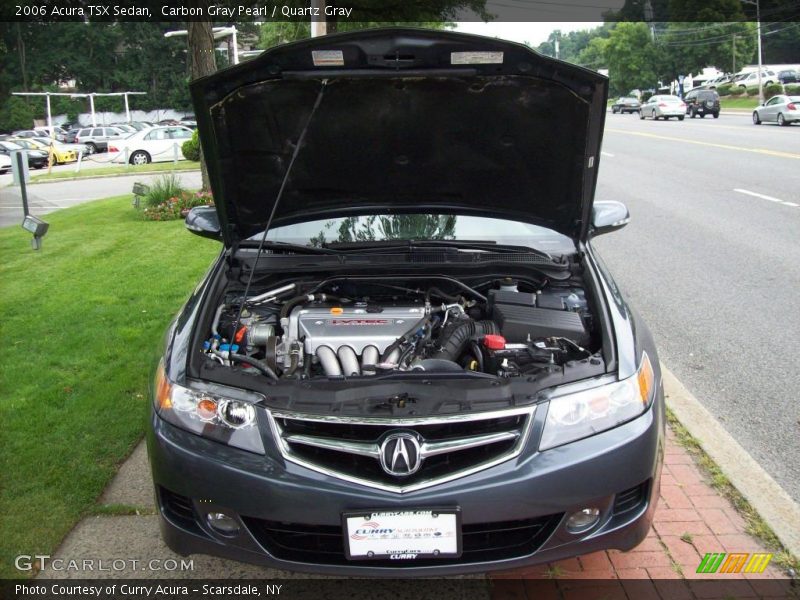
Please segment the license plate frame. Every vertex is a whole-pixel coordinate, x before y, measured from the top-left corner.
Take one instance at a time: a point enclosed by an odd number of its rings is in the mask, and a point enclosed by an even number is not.
[[[434,560],[459,558],[462,553],[462,531],[460,507],[422,507],[395,509],[380,508],[345,511],[341,513],[341,522],[345,555],[348,561],[392,560],[414,562],[420,560]],[[399,526],[412,530],[416,527],[422,529],[441,528],[442,537],[437,536],[435,531],[421,531],[419,536],[415,536],[413,530],[403,534],[377,534],[371,538],[350,539],[355,533],[359,518],[370,524],[369,529],[382,529],[380,519],[384,524],[383,529],[395,529]],[[431,546],[432,541],[442,539],[442,548],[436,552]],[[364,547],[370,542],[374,545],[372,553],[364,552]],[[434,520],[444,516],[441,526]],[[386,548],[387,543],[396,544],[396,548]]]

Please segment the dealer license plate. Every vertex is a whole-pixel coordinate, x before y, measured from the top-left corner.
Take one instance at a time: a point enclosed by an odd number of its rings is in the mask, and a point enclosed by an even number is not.
[[[369,560],[382,559],[411,561],[426,558],[452,558],[461,556],[460,510],[455,508],[425,509],[394,511],[372,510],[344,513],[342,517],[345,542],[346,557],[351,560]]]

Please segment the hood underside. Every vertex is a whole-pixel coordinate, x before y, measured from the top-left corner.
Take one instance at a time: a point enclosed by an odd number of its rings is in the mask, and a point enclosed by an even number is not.
[[[233,244],[264,230],[274,208],[272,227],[314,219],[376,213],[452,213],[497,217],[538,224],[580,240],[586,236],[595,182],[607,92],[607,78],[593,72],[539,55],[524,46],[481,37],[427,30],[387,29],[321,37],[272,49],[251,61],[193,82],[192,90],[203,149],[226,243]],[[277,207],[275,201],[304,126],[308,128]]]

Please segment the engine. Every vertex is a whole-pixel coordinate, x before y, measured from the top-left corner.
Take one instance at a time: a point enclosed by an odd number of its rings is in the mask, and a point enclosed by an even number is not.
[[[244,299],[230,294],[215,313],[210,336],[201,349],[209,359],[223,364],[262,373],[272,378],[357,377],[396,371],[476,371],[502,377],[522,375],[593,355],[592,317],[582,289],[571,285],[543,288],[507,279],[488,283],[492,286],[483,293],[463,284],[456,290],[430,285],[426,288],[372,283],[362,285],[330,286],[331,292],[299,294],[289,298],[280,297],[297,291],[294,283]]]

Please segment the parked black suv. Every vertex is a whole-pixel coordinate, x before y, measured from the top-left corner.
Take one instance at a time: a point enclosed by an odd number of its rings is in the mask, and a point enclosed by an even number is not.
[[[719,94],[713,90],[701,89],[699,90],[692,90],[687,93],[684,99],[686,106],[686,113],[692,118],[699,116],[702,118],[709,114],[713,115],[714,118],[719,118],[720,108]]]

